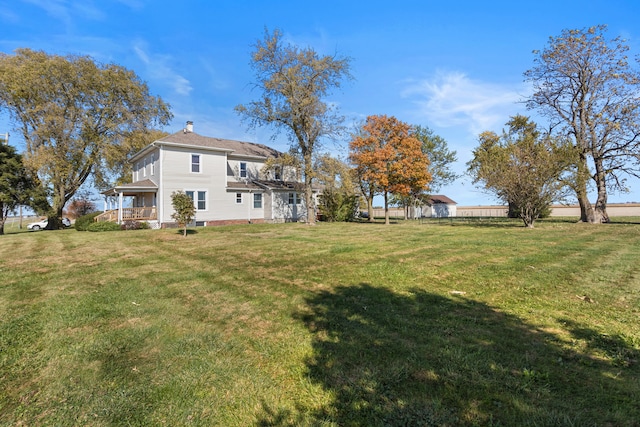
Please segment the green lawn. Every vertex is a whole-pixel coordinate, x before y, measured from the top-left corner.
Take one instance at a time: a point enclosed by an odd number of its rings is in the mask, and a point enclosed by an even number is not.
[[[532,231],[512,221],[443,222],[381,224],[256,225],[200,228],[183,238],[175,229],[93,233],[71,230],[11,233],[0,237],[0,425],[111,426],[130,425],[257,426],[457,426],[461,425],[540,426],[639,426],[640,410],[640,224],[623,220],[598,227],[556,219],[538,222]]]

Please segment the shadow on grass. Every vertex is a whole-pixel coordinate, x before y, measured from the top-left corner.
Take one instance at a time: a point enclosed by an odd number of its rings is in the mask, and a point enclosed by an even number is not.
[[[295,410],[269,407],[265,404],[258,425],[267,426],[319,425],[362,426],[385,426],[534,425],[635,425],[640,418],[637,365],[621,367],[605,358],[592,358],[587,347],[584,354],[569,353],[559,338],[481,303],[458,297],[447,298],[418,290],[402,294],[364,283],[358,285],[338,288],[333,292],[320,292],[308,298],[306,310],[296,316],[313,334],[313,356],[307,360],[307,377],[332,395],[331,402],[318,407],[303,400]],[[569,327],[572,334],[592,336],[593,332],[574,324]],[[615,340],[616,349],[632,353],[632,349],[622,341]]]
[[[186,231],[186,235],[193,235],[198,234],[198,231],[194,229],[189,229],[189,227]],[[178,229],[175,234],[184,235],[184,229]]]

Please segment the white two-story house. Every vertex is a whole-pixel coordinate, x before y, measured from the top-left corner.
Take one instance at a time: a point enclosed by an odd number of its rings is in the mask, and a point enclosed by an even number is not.
[[[269,158],[278,159],[282,153],[264,145],[203,136],[193,132],[193,123],[188,121],[185,129],[153,142],[132,157],[133,175],[132,183],[115,187],[102,193],[105,197],[105,212],[97,219],[116,221],[120,223],[131,220],[148,222],[152,227],[164,227],[174,224],[171,194],[180,190],[192,197],[196,211],[195,225],[216,225],[220,224],[299,221],[307,218],[303,194],[303,185],[295,168],[276,165],[265,171],[265,163]]]

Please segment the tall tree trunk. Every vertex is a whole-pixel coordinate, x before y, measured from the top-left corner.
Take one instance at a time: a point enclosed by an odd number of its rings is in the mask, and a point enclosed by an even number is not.
[[[304,159],[305,191],[305,200],[307,212],[307,224],[311,225],[315,225],[316,221],[315,207],[313,201],[312,183],[313,179],[312,160],[310,154],[305,154],[303,158]]]
[[[385,225],[389,225],[390,223],[389,215],[388,198],[388,193],[386,190],[384,193],[385,215]]]
[[[54,195],[53,199],[53,203],[49,212],[47,213],[48,221],[46,229],[53,230],[57,230],[62,228],[62,224],[61,220],[63,213],[64,206],[66,202],[64,195],[64,191],[60,190]]]
[[[368,219],[369,222],[374,222],[373,202],[373,195],[371,192],[370,194],[367,198],[367,202],[368,214],[369,218]]]
[[[597,198],[594,210],[594,220],[598,223],[609,223],[609,218],[606,209],[607,201],[606,178],[601,159],[594,159],[596,171],[595,179],[597,188]]]
[[[10,211],[7,204],[6,206],[1,200],[0,203],[0,235],[4,235],[4,229],[6,220]]]
[[[587,161],[587,156],[585,152],[581,152],[577,166],[576,184],[575,188],[576,194],[580,208],[580,222],[595,223],[596,221],[594,208],[588,198],[587,187],[587,183],[589,179],[589,175]]]

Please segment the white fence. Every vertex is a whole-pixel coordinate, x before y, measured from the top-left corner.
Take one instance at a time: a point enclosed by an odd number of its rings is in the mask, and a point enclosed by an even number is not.
[[[507,217],[507,206],[491,205],[493,206],[457,206],[453,216],[460,217]],[[607,208],[608,216],[613,217],[640,216],[640,203],[626,203],[624,204],[608,204]],[[552,205],[551,216],[560,217],[580,217],[580,209],[578,205]],[[404,218],[404,208],[389,208],[389,216],[395,218]],[[384,217],[385,214],[384,209],[374,208],[374,217]]]

